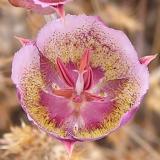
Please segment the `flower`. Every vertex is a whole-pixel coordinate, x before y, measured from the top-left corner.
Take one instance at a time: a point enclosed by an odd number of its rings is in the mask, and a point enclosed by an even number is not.
[[[40,31],[35,41],[31,41],[23,39],[20,41],[25,44],[14,56],[12,68],[12,80],[16,86],[20,102],[28,117],[33,123],[46,132],[51,135],[62,141],[70,142],[81,141],[90,141],[101,138],[107,135],[120,127],[130,120],[135,114],[139,108],[140,103],[149,86],[149,75],[147,66],[151,60],[155,58],[155,56],[144,57],[139,60],[136,52],[126,35],[121,31],[109,28],[97,17],[82,15],[76,16],[68,14],[65,18],[65,23],[60,19],[54,20],[46,25]]]
[[[9,0],[9,2],[13,5],[17,7],[20,7],[35,11],[36,12],[44,14],[50,14],[54,12],[55,9],[61,16],[65,16],[64,15],[63,5],[68,2],[72,0]]]
[[[55,6],[55,7],[59,5],[63,5],[67,2],[72,1],[70,0],[33,0],[34,3],[42,6],[43,7]]]

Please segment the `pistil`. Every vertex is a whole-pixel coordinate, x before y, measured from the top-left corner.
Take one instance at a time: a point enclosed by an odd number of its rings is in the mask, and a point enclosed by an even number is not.
[[[81,95],[82,91],[83,93],[84,87],[84,79],[83,74],[85,73],[79,73],[78,71],[78,77],[76,83],[75,90],[77,94],[77,95]]]

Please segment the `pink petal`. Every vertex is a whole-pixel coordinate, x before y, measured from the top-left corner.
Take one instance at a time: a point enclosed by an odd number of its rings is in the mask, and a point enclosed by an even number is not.
[[[64,4],[72,0],[33,0],[33,1],[36,5],[40,5],[42,8],[53,7],[54,7],[55,11],[59,14],[57,15],[60,15],[63,19],[65,15],[64,7]]]
[[[13,82],[17,85],[19,85],[23,77],[26,73],[26,71],[33,67],[34,65],[34,67],[38,67],[39,63],[39,54],[36,47],[32,44],[28,45],[27,45],[22,48],[15,54],[12,65],[12,78]]]
[[[54,82],[56,86],[57,84],[58,86],[59,87],[64,87],[66,86],[59,76],[59,75],[57,71],[55,66],[53,66],[52,62],[41,53],[40,54],[40,68],[43,79],[44,77],[45,82],[48,87],[51,86]]]
[[[120,95],[120,92],[124,92],[123,91],[125,84],[127,84],[129,80],[126,78],[122,78],[124,79],[120,79],[112,80],[108,81],[105,86],[102,86],[102,89],[101,87],[99,92],[103,91],[106,92],[108,98],[109,97],[110,99],[114,99],[119,93]],[[116,91],[119,90],[119,92]]]
[[[39,34],[37,40],[37,44],[40,49],[48,51],[47,56],[54,60],[53,55],[59,55],[59,57],[70,57],[71,62],[74,58],[75,53],[80,59],[83,53],[86,48],[93,49],[93,53],[91,63],[95,68],[100,67],[103,71],[103,67],[108,69],[105,69],[108,80],[122,78],[131,73],[128,68],[130,68],[138,64],[138,59],[137,54],[135,50],[129,40],[123,32],[109,28],[102,23],[95,17],[88,17],[83,15],[79,16],[74,16],[68,15],[64,18],[66,22],[64,26],[63,21],[59,20],[55,20],[54,22],[50,23],[43,28]]]
[[[35,45],[29,44],[20,49],[15,55],[13,60],[12,69],[12,79],[16,86],[18,91],[18,95],[20,100],[20,102],[23,108],[27,114],[29,120],[33,121],[33,123],[41,129],[44,130],[52,135],[53,135],[58,138],[63,138],[64,140],[64,132],[60,134],[61,130],[61,128],[56,128],[55,124],[51,120],[48,116],[50,112],[53,113],[50,107],[46,108],[48,103],[50,106],[50,102],[46,102],[44,99],[44,104],[47,103],[45,107],[40,103],[41,101],[41,93],[48,94],[45,92],[41,90],[44,89],[45,83],[43,79],[43,76],[41,76],[42,70],[41,72],[40,63],[40,58],[39,53],[36,46]],[[65,104],[65,101],[61,101],[61,105],[63,102],[65,109],[64,107],[64,112],[59,116],[57,117],[57,121],[60,120],[60,116],[68,114],[68,108],[67,111],[64,102]],[[54,104],[59,102],[55,99]],[[60,110],[57,109],[58,114]],[[59,99],[58,96],[57,99]],[[43,61],[44,63],[44,58]],[[44,70],[43,73],[44,75]]]
[[[52,122],[56,124],[56,127],[62,128],[67,126],[63,126],[66,119],[68,119],[68,117],[72,114],[73,110],[73,109],[69,104],[69,100],[66,99],[62,97],[51,95],[47,93],[46,93],[43,91],[41,91],[40,96],[41,97],[40,102],[46,109],[49,114],[49,116]]]
[[[50,14],[54,12],[54,9],[51,7],[47,7],[43,8],[39,5],[37,5],[32,1],[34,0],[9,0],[9,2],[13,5],[17,7],[20,7],[28,9],[42,14]]]
[[[118,127],[121,127],[127,123],[128,121],[132,120],[135,115],[137,112],[139,108],[140,107],[133,107],[132,109],[125,114],[124,115],[121,120],[120,122],[120,126]]]
[[[35,4],[41,5],[43,7],[55,6],[62,5],[72,0],[33,0]]]
[[[82,109],[81,114],[83,118],[85,125],[85,129],[89,130],[87,131],[89,132],[95,130],[93,129],[101,128],[101,126],[103,123],[105,119],[114,109],[114,102],[109,101],[103,102],[98,102],[94,101],[96,102],[90,102],[86,103],[86,104]],[[80,129],[83,130],[83,129],[84,128]]]

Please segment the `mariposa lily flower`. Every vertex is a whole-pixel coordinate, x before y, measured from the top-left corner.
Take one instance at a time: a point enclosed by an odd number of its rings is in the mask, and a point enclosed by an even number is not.
[[[63,5],[67,2],[72,1],[70,0],[33,0],[34,3],[42,6],[43,7],[55,6],[55,7],[59,5]]]
[[[17,7],[20,7],[28,9],[39,13],[46,14],[50,14],[54,12],[56,10],[60,16],[64,16],[64,12],[63,5],[68,2],[72,0],[9,0],[9,2],[13,5]]]
[[[95,17],[82,15],[78,16],[70,15],[65,16],[65,25],[61,19],[54,20],[43,27],[39,33],[35,41],[20,39],[24,46],[14,55],[12,70],[12,79],[17,89],[21,105],[27,114],[29,119],[36,125],[44,131],[62,141],[69,144],[78,141],[90,141],[102,138],[122,126],[134,116],[138,109],[141,101],[149,86],[149,75],[147,66],[156,56],[149,56],[138,59],[137,54],[131,43],[127,37],[123,32],[107,27],[99,18]]]

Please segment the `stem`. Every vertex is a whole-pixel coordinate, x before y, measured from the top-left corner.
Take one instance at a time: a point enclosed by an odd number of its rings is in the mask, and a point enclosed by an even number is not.
[[[44,18],[46,22],[47,23],[55,19],[57,19],[57,17],[56,13],[54,13],[50,15],[44,15]]]

